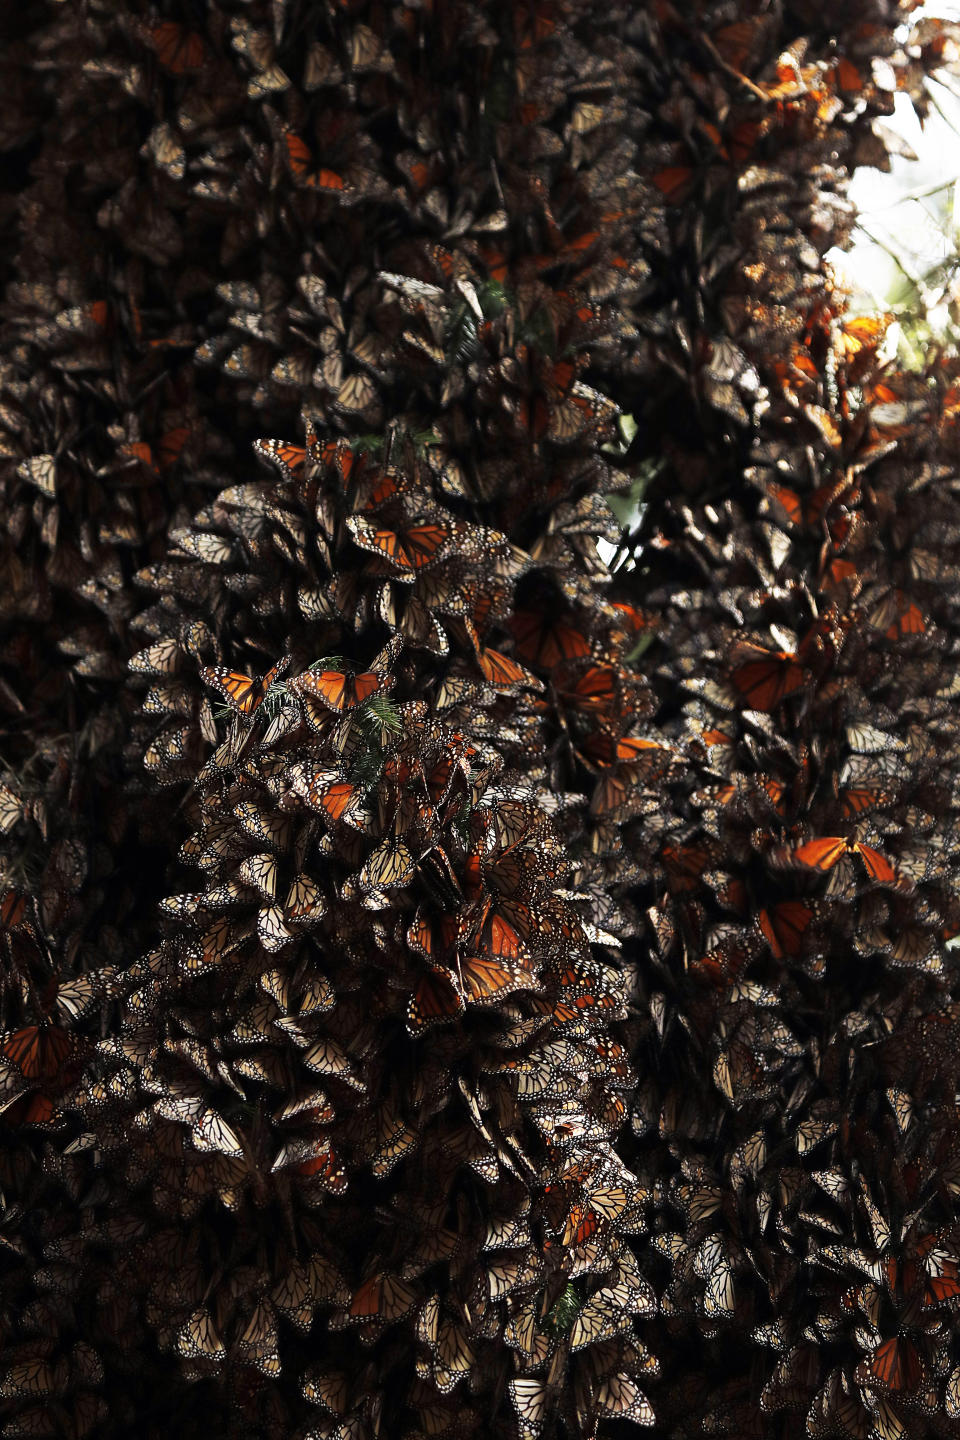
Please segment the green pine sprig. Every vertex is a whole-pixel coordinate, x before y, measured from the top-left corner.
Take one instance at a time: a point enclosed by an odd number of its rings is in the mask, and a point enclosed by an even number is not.
[[[568,1283],[565,1289],[550,1310],[542,1322],[541,1327],[544,1332],[558,1337],[569,1334],[581,1307],[582,1302],[578,1292],[572,1283]]]

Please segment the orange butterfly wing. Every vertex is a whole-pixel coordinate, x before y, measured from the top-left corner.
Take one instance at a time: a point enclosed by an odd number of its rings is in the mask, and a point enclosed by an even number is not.
[[[312,688],[324,704],[335,711],[347,708],[346,694],[349,677],[345,673],[329,670],[325,670],[315,675],[315,682]]]
[[[824,872],[832,868],[848,850],[848,843],[845,837],[818,837],[797,848],[793,853],[793,858],[800,864],[808,868]]]
[[[436,524],[424,524],[407,529],[403,535],[403,550],[413,568],[418,569],[430,563],[442,549],[451,532],[444,526]]]
[[[758,925],[776,959],[780,959],[785,955],[797,955],[801,952],[804,933],[813,918],[813,911],[803,901],[786,901],[774,906],[772,911],[760,910],[758,917]]]
[[[378,691],[381,685],[381,678],[374,672],[363,672],[353,677],[353,705],[362,704]]]
[[[484,955],[469,955],[460,964],[460,976],[466,999],[471,1003],[479,1005],[492,1003],[511,991],[521,988],[539,989],[534,980],[516,969],[503,964],[495,958]]]
[[[898,876],[893,867],[882,853],[870,847],[857,843],[855,848],[872,879],[882,884],[889,884],[896,883]]]
[[[803,671],[800,665],[788,658],[775,657],[768,660],[750,661],[738,667],[731,674],[732,683],[753,710],[768,712],[803,685]]]
[[[526,682],[529,678],[526,671],[511,658],[493,649],[484,649],[479,652],[478,659],[485,678],[495,687],[511,686]]]
[[[880,1344],[872,1353],[866,1363],[865,1375],[880,1383],[885,1388],[896,1392],[916,1390],[923,1376],[923,1367],[917,1350],[909,1340],[902,1336],[897,1336]]]
[[[174,74],[181,75],[202,65],[205,57],[205,47],[201,35],[186,30],[176,22],[162,22],[149,29],[150,42],[160,64]]]
[[[285,140],[289,164],[295,179],[309,188],[341,191],[345,189],[345,183],[342,177],[332,171],[323,168],[312,170],[313,160],[310,150],[301,137],[293,132],[287,132]]]
[[[464,1001],[457,992],[448,973],[440,969],[431,969],[420,981],[407,1006],[407,1028],[414,1035],[421,1033],[434,1025],[445,1023],[458,1017],[464,1010]]]
[[[231,671],[222,667],[204,667],[202,674],[205,683],[215,686],[236,709],[245,714],[250,714],[258,702],[258,687],[256,679],[235,671]]]

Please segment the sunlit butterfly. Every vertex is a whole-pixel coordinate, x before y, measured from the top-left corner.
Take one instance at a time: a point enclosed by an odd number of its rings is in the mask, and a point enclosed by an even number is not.
[[[204,666],[201,671],[203,682],[219,692],[230,708],[245,716],[252,715],[262,703],[271,687],[290,665],[289,657],[283,657],[262,678],[251,677],[223,666]]]
[[[340,712],[352,709],[362,704],[384,689],[384,677],[376,672],[347,672],[331,670],[305,672],[291,684],[300,693],[314,696],[331,711]]]
[[[839,836],[816,837],[795,848],[782,847],[772,852],[771,859],[774,864],[783,863],[814,871],[827,872],[845,857],[858,856],[870,878],[880,884],[908,890],[913,888],[909,879],[896,869],[883,853],[858,841]]]
[[[322,669],[308,670],[290,682],[288,687],[307,699],[314,699],[333,713],[340,713],[354,709],[388,688],[393,678],[386,673],[387,667],[399,651],[399,645],[395,640],[374,662],[374,668],[363,672]]]

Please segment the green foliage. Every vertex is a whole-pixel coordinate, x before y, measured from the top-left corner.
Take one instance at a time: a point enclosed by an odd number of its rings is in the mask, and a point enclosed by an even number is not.
[[[556,1337],[568,1335],[571,1331],[582,1304],[581,1297],[574,1283],[569,1282],[544,1319],[541,1327],[543,1331]]]

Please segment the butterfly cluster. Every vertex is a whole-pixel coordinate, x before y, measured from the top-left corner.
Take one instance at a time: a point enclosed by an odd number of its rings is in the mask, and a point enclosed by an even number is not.
[[[0,607],[0,1428],[4,1436],[296,1436],[300,1440],[572,1440],[631,1433],[867,1440],[949,1435],[960,1420],[960,1262],[954,805],[957,377],[947,361],[908,377],[882,363],[883,319],[850,318],[823,256],[853,225],[845,188],[856,165],[887,164],[895,94],[925,114],[931,70],[952,82],[959,32],[891,0],[836,7],[413,0],[70,1],[2,17],[0,257]],[[643,510],[625,531],[607,498],[643,488]]]
[[[670,237],[651,248],[670,255],[680,278],[662,272],[660,302],[637,321],[652,348],[637,350],[636,369],[658,398],[641,412],[661,451],[639,524],[624,546],[624,595],[658,617],[644,660],[661,702],[659,726],[684,763],[672,768],[667,830],[651,858],[650,827],[628,822],[622,841],[629,855],[655,867],[651,968],[644,972],[633,1052],[641,1078],[630,1118],[637,1149],[621,1148],[664,1205],[648,1239],[663,1286],[659,1311],[680,1349],[659,1348],[663,1383],[690,1389],[657,1408],[670,1434],[898,1437],[950,1434],[958,1419],[955,1062],[948,1051],[956,1020],[955,759],[955,518],[949,477],[956,430],[953,366],[921,376],[896,375],[881,360],[886,318],[850,318],[818,257],[850,224],[835,158],[863,154],[849,98],[853,86],[860,120],[892,103],[881,91],[896,55],[817,56],[807,45],[781,50],[774,75],[749,69],[769,21],[740,18],[711,40],[730,106],[706,164],[679,155],[659,178]],[[670,67],[676,125],[692,150],[706,81],[686,51]],[[702,214],[735,184],[735,235],[705,223]],[[823,125],[836,126],[833,161],[815,160]],[[914,61],[935,34],[922,26],[912,39]],[[673,372],[657,387],[652,366]]]

